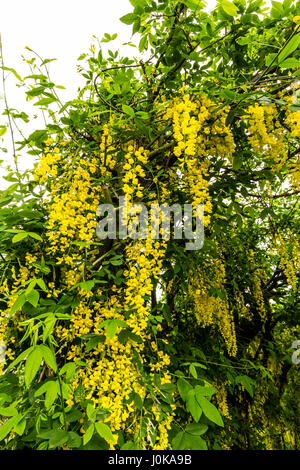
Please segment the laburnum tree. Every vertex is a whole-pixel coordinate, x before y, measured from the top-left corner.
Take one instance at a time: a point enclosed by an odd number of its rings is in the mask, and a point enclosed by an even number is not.
[[[275,1],[267,9],[262,0],[220,0],[210,13],[201,0],[130,0],[132,11],[121,18],[138,38],[136,58],[123,57],[118,50],[103,53],[100,43],[81,56],[78,71],[86,80],[76,99],[62,104],[48,73],[47,62],[34,53],[27,61],[32,72],[23,79],[2,60],[3,84],[12,71],[28,98],[43,112],[46,126],[12,140],[16,168],[7,172],[5,179],[12,184],[0,193],[0,305],[0,337],[3,350],[0,381],[0,449],[192,449],[299,449],[300,407],[299,366],[292,343],[300,339],[297,272],[299,262],[297,203],[299,199],[300,107],[298,98],[300,53],[300,5],[293,0]],[[111,203],[117,210],[120,196],[126,197],[129,209],[134,204],[201,205],[204,209],[204,244],[200,250],[186,250],[186,240],[157,238],[145,237],[100,240],[96,234],[98,206]],[[15,136],[28,114],[10,108],[5,94],[6,105],[0,131]],[[28,154],[37,157],[34,169],[19,172],[17,162]],[[101,42],[111,42],[117,36],[106,33]]]

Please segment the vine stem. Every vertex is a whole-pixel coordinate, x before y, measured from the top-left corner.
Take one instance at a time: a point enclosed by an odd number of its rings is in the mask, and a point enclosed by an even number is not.
[[[65,413],[64,404],[62,388],[61,379],[58,371],[57,375],[60,391],[60,398],[62,411],[64,423],[65,432],[67,429],[66,415]]]

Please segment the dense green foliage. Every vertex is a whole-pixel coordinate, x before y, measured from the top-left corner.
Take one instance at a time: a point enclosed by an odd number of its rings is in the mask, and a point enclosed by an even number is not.
[[[6,346],[6,362],[0,365],[0,448],[5,449],[259,449],[298,449],[300,424],[299,365],[292,362],[293,342],[300,339],[299,313],[297,309],[299,257],[297,203],[299,198],[300,108],[297,97],[300,55],[299,1],[272,2],[272,9],[264,8],[262,0],[221,0],[210,14],[198,0],[130,0],[133,10],[121,19],[140,38],[136,60],[110,50],[105,57],[100,46],[79,57],[79,72],[87,81],[75,100],[62,104],[58,97],[59,90],[48,76],[47,63],[34,54],[28,62],[32,72],[24,79],[2,62],[3,73],[12,72],[28,96],[45,115],[46,127],[14,141],[15,168],[4,177],[11,185],[0,193],[0,339]],[[111,202],[117,208],[119,195],[126,195],[130,202],[204,205],[205,240],[202,250],[185,250],[185,240],[154,241],[122,239],[100,241],[96,234],[98,204]],[[29,118],[25,113],[8,108],[7,102],[0,130],[15,133]],[[26,152],[37,157],[36,169],[18,172],[18,154],[26,159]],[[115,40],[115,35],[104,34],[103,43]]]

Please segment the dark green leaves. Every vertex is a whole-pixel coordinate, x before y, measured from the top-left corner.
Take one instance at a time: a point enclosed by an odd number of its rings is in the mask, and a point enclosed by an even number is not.
[[[47,431],[43,431],[39,433],[38,437],[44,439],[48,440],[48,443],[49,449],[53,449],[61,447],[61,446],[67,442],[70,437],[72,441],[73,436],[71,435],[66,431],[59,429],[52,429],[54,430]]]
[[[251,378],[246,375],[240,375],[235,378],[236,385],[237,384],[239,383],[242,384],[251,397],[253,397],[253,386],[255,383],[255,381]]]
[[[185,431],[179,432],[175,437],[172,442],[172,448],[175,450],[207,450],[207,445],[204,439],[200,436],[206,432],[208,428],[206,425],[198,424],[191,424],[186,427]]]
[[[211,421],[216,424],[220,426],[224,426],[223,421],[220,414],[217,409],[206,397],[210,399],[215,392],[215,387],[206,387],[197,385],[194,389],[185,379],[180,378],[177,382],[178,390],[182,399],[186,402],[186,406],[187,410],[192,416],[197,424],[202,414],[202,413]]]
[[[187,400],[188,394],[193,388],[185,379],[179,379],[177,382],[178,391],[179,391],[181,398],[185,401]]]

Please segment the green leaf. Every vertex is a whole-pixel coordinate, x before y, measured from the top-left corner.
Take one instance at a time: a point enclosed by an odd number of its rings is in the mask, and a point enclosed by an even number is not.
[[[189,369],[190,373],[192,376],[192,378],[193,376],[196,380],[198,376],[197,377],[197,372],[195,366],[192,364],[190,364]]]
[[[186,449],[191,450],[207,450],[207,445],[204,439],[199,436],[189,434],[185,433],[185,443]]]
[[[5,407],[0,407],[0,416],[10,417],[13,416],[17,415],[18,413],[17,409],[12,405],[11,406]]]
[[[185,401],[187,400],[188,392],[194,388],[184,379],[179,378],[177,382],[177,385],[179,393],[182,399]]]
[[[87,429],[83,437],[83,445],[86,445],[91,439],[94,433],[95,427],[96,426],[92,423]]]
[[[95,335],[87,342],[86,347],[87,351],[91,351],[92,349],[96,348],[99,343],[103,343],[105,340],[105,336],[103,335]]]
[[[5,66],[0,66],[0,68],[6,71],[9,71],[13,73],[16,78],[20,81],[22,81],[22,79],[20,75],[12,68],[9,68]]]
[[[69,437],[67,443],[68,447],[72,448],[79,448],[81,445],[81,437],[76,433],[72,431],[71,431],[68,433]]]
[[[33,279],[29,284],[25,292],[25,295],[27,299],[27,296],[32,290],[35,286],[36,284],[36,279]]]
[[[287,58],[289,59],[285,59],[281,64],[280,62],[280,67],[283,68],[296,68],[300,66],[300,61],[299,59],[291,58]]]
[[[39,347],[41,351],[42,355],[43,358],[46,364],[55,372],[57,372],[57,365],[55,356],[53,352],[48,346],[44,345],[40,345]]]
[[[92,421],[94,422],[96,418],[96,414],[97,414],[96,410],[92,404],[88,403],[86,410],[88,418]]]
[[[198,422],[201,416],[202,412],[202,410],[197,400],[196,399],[195,392],[193,389],[188,392],[187,401],[186,403],[187,409],[191,414],[195,421]]]
[[[13,368],[28,356],[29,354],[34,348],[32,345],[31,347],[22,352],[9,366],[8,368],[9,370]]]
[[[202,0],[183,0],[183,2],[187,7],[193,11],[200,11],[204,4]]]
[[[66,380],[68,381],[72,380],[75,374],[76,370],[76,364],[73,362],[69,362],[64,365],[59,372],[59,375],[63,375],[65,372],[66,376]]]
[[[190,434],[197,435],[201,435],[205,433],[207,431],[208,427],[207,425],[200,423],[199,424],[195,423],[192,423],[187,426],[185,431]]]
[[[133,396],[134,398],[134,402],[137,408],[141,411],[143,407],[143,401],[139,394],[135,392],[134,392]]]
[[[136,116],[137,116],[142,119],[148,119],[150,118],[150,114],[146,112],[141,111],[137,111],[139,112],[136,112]]]
[[[236,16],[238,13],[238,8],[231,2],[227,0],[221,0],[219,3],[226,13],[230,16]]]
[[[55,317],[50,317],[46,319],[44,323],[45,325],[43,331],[43,342],[45,342],[51,333],[52,332],[57,320]]]
[[[21,233],[17,233],[12,239],[12,242],[15,243],[16,243],[23,240],[24,239],[28,237],[28,234],[25,232],[19,232]]]
[[[172,441],[172,449],[175,450],[207,450],[207,445],[204,439],[199,436],[200,435],[195,435],[191,434],[181,431],[175,437]]]
[[[89,281],[86,281],[79,283],[80,288],[87,291],[91,291],[95,284],[95,281],[91,280],[87,280]]]
[[[137,18],[137,15],[133,13],[129,13],[120,18],[120,21],[128,25],[132,24]]]
[[[67,422],[71,423],[72,422],[77,422],[82,418],[82,414],[80,410],[75,408],[74,407],[71,411],[66,414],[66,418]]]
[[[182,431],[176,435],[172,441],[172,449],[175,450],[184,450],[185,448],[185,438],[186,434]]]
[[[48,382],[47,383],[47,387],[45,399],[45,407],[47,410],[51,408],[52,405],[56,399],[59,393],[59,385],[57,381],[52,381],[52,380]]]
[[[45,405],[46,409],[49,409],[52,405],[57,397],[59,393],[59,385],[57,381],[51,380],[46,381],[48,382],[43,383],[41,387],[39,387],[38,391],[37,389],[34,395],[36,397],[38,397],[45,393]]]
[[[240,155],[235,155],[233,159],[233,162],[232,167],[234,170],[238,170],[242,167],[243,163],[243,157]]]
[[[196,397],[197,401],[202,409],[205,416],[210,420],[219,426],[224,426],[224,424],[221,416],[219,412],[215,406],[213,404],[200,394],[197,394]]]
[[[121,450],[137,450],[137,447],[135,443],[131,441],[130,441],[126,442],[126,443],[122,445]]]
[[[35,377],[40,367],[42,360],[43,359],[41,350],[39,346],[36,346],[30,353],[25,363],[25,375],[24,373],[25,383],[26,387],[28,388]]]
[[[139,44],[139,51],[142,52],[146,49],[148,45],[148,41],[147,36],[143,36],[140,41]]]
[[[300,42],[300,33],[297,33],[296,35],[291,38],[283,49],[280,53],[278,57],[278,62],[279,64],[289,55],[297,48]]]
[[[47,106],[52,103],[56,101],[57,101],[57,99],[51,98],[43,98],[39,100],[33,105],[38,106]]]
[[[252,385],[255,384],[255,381],[246,375],[240,375],[242,376],[237,376],[235,379],[236,384],[241,383],[250,395],[252,398],[253,396],[253,389]]]
[[[28,232],[28,234],[30,237],[39,241],[43,241],[42,237],[39,235],[33,232]]]
[[[0,441],[2,440],[7,436],[14,426],[18,421],[18,415],[14,416],[8,420],[0,426]]]
[[[268,55],[265,58],[265,64],[267,67],[272,63],[273,63],[274,60],[276,56],[276,53],[272,53]]]
[[[130,106],[123,104],[122,107],[123,112],[130,116],[130,117],[134,117],[134,113],[135,115],[133,108],[130,107]]]
[[[195,388],[195,392],[197,396],[198,394],[205,397],[209,397],[210,400],[212,396],[216,391],[217,390],[213,387],[206,387],[197,385]]]
[[[23,293],[19,295],[12,307],[10,313],[10,315],[14,315],[18,310],[22,308],[26,301],[25,293],[23,291]]]
[[[20,436],[22,436],[24,433],[26,426],[27,421],[25,420],[27,419],[23,418],[14,426],[14,431]]]
[[[6,133],[7,129],[6,126],[1,125],[0,128],[0,136],[2,136]]]
[[[104,423],[100,422],[99,422],[95,424],[96,429],[99,435],[107,441],[114,441],[114,438],[110,429],[109,426]]]
[[[127,327],[127,325],[124,321],[116,319],[111,319],[113,320],[109,320],[102,322],[99,326],[99,328],[105,325],[105,330],[110,339],[112,339],[116,333],[117,328],[120,327]]]
[[[44,394],[45,393],[46,393],[48,385],[48,382],[43,383],[35,392],[34,395],[36,397],[38,397]]]
[[[236,42],[240,45],[246,45],[250,43],[251,43],[252,40],[250,36],[240,36],[240,37],[236,39]]]
[[[35,307],[37,307],[39,300],[39,292],[37,290],[33,289],[28,293],[26,295],[26,299],[29,303]]]
[[[61,446],[67,442],[69,438],[69,434],[67,431],[61,430],[57,429],[59,430],[55,430],[54,434],[52,436],[49,441],[49,448],[56,448]]]

